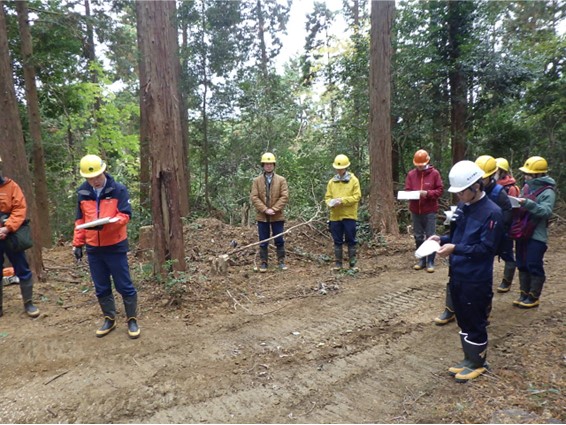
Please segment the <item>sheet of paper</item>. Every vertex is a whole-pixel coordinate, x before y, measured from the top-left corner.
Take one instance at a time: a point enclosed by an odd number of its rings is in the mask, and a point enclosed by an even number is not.
[[[398,191],[397,198],[399,200],[418,200],[420,197],[420,191]]]
[[[101,218],[90,222],[79,225],[76,226],[76,229],[81,229],[90,228],[106,224],[111,223],[117,222],[119,220],[118,217],[108,218],[110,217],[104,217],[106,218]]]
[[[520,208],[521,206],[518,201],[518,199],[517,197],[509,196],[509,197],[511,204],[512,208]]]
[[[440,244],[437,242],[433,240],[426,240],[415,252],[415,257],[420,259],[438,251],[440,248]]]
[[[328,204],[330,206],[328,207],[333,207],[337,204],[337,200],[335,199],[331,199]]]

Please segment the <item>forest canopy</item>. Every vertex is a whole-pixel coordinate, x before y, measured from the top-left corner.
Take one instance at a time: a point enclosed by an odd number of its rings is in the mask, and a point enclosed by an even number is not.
[[[288,27],[291,0],[235,1],[194,0],[176,2],[176,19],[171,21],[178,37],[179,82],[186,135],[188,219],[210,215],[238,225],[249,202],[250,181],[260,172],[259,159],[268,150],[277,156],[277,172],[287,177],[291,196],[287,214],[291,219],[310,218],[320,206],[335,154],[348,154],[364,193],[361,221],[366,223],[371,164],[368,151],[370,110],[370,2],[344,0],[342,10],[333,11],[323,2],[316,2],[306,21],[306,37],[301,51],[280,69],[275,65]],[[425,148],[446,181],[453,159],[456,139],[466,160],[485,154],[507,158],[516,174],[527,157],[537,154],[546,158],[559,189],[566,181],[561,165],[566,163],[566,80],[565,76],[566,38],[564,34],[566,1],[546,1],[396,2],[391,31],[391,152],[381,152],[392,164],[393,189],[399,190],[410,167],[415,150]],[[144,118],[140,112],[140,57],[135,2],[88,0],[83,1],[26,1],[33,54],[25,55],[16,2],[1,1],[6,18],[6,32],[29,167],[35,183],[43,172],[46,186],[52,240],[70,240],[79,177],[78,161],[86,153],[97,153],[107,160],[111,174],[130,188],[134,210],[132,233],[135,238],[138,226],[152,223],[147,197],[149,175],[139,137]],[[43,166],[39,166],[27,108],[25,77],[26,63],[35,69]],[[457,93],[453,76],[460,77],[461,103],[465,108],[463,127],[455,131],[452,104]],[[332,23],[340,15],[349,29],[343,34],[332,33]]]

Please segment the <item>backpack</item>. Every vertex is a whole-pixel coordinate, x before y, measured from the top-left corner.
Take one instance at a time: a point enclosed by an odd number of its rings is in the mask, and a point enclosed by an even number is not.
[[[533,216],[525,207],[519,207],[521,208],[515,209],[510,229],[508,234],[511,239],[518,240],[527,240],[532,237],[535,229],[542,219]],[[533,193],[524,196],[524,197],[532,200],[536,200],[537,196],[547,189],[554,190],[552,186],[544,186]]]
[[[495,184],[492,190],[489,194],[489,198],[495,203],[498,205],[498,199],[501,192],[504,188],[499,184]]]

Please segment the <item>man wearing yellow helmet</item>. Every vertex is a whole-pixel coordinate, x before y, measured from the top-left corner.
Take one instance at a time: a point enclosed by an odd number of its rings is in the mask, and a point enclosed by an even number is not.
[[[129,337],[133,339],[140,337],[140,329],[137,323],[137,292],[131,280],[127,256],[128,247],[127,225],[131,217],[131,206],[127,188],[114,180],[112,176],[106,172],[106,164],[98,155],[85,155],[80,162],[80,173],[86,180],[78,189],[77,209],[73,242],[73,252],[78,263],[82,258],[85,245],[91,276],[94,283],[96,295],[104,317],[104,323],[96,332],[96,337],[104,337],[116,328],[116,312],[115,301],[112,289],[112,282],[122,297],[127,318]],[[89,226],[89,223],[106,218],[106,224]]]
[[[340,154],[335,157],[333,167],[336,172],[335,176],[328,182],[325,198],[325,202],[330,209],[330,230],[334,244],[335,263],[334,270],[341,270],[343,266],[343,244],[346,243],[348,247],[348,257],[350,269],[356,270],[357,258],[356,252],[357,248],[356,232],[358,205],[361,198],[361,191],[359,181],[355,175],[346,169],[350,166],[350,161],[346,155]]]
[[[259,241],[263,241],[270,238],[270,236],[280,235],[274,239],[278,261],[278,266],[280,270],[288,270],[285,261],[285,241],[281,234],[284,230],[284,223],[285,219],[283,211],[289,200],[289,194],[287,182],[285,178],[275,173],[276,160],[274,154],[267,152],[261,156],[262,174],[255,178],[253,182],[250,197],[251,201],[257,212],[256,216],[258,228]],[[260,265],[259,272],[266,272],[268,265],[268,250],[269,242],[267,241],[259,244]]]
[[[524,175],[525,183],[519,203],[530,215],[536,226],[531,236],[525,239],[521,238],[516,241],[516,253],[517,267],[519,271],[520,297],[512,303],[521,308],[530,308],[537,307],[540,303],[539,299],[545,282],[544,255],[547,249],[548,235],[547,228],[556,200],[555,188],[556,184],[555,180],[547,175],[548,169],[547,161],[539,156],[534,156],[527,159],[520,169]]]

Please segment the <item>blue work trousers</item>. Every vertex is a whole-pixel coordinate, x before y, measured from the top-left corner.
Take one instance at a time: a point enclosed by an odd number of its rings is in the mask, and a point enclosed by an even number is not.
[[[4,256],[5,253],[8,258],[14,269],[15,275],[21,280],[27,280],[32,278],[32,273],[29,267],[24,251],[20,252],[13,252],[7,249],[4,241],[2,240],[0,243],[0,270],[4,269],[3,268]]]
[[[335,245],[342,246],[345,242],[349,246],[355,246],[357,243],[356,235],[357,221],[353,219],[343,219],[339,221],[330,221],[330,231]]]
[[[514,248],[514,240],[509,238],[507,235],[504,235],[501,240],[500,244],[500,257],[503,261],[508,262],[514,262],[515,258],[513,250]]]
[[[527,272],[533,276],[538,276],[545,277],[544,265],[543,261],[544,255],[547,249],[547,245],[543,242],[536,240],[530,239],[526,241],[520,240],[516,240],[516,262],[518,270]]]
[[[272,236],[282,233],[284,230],[284,221],[265,222],[259,221],[257,222],[258,228],[259,241],[270,238]],[[274,239],[275,246],[280,247],[284,246],[284,239],[282,235]],[[260,244],[260,247],[267,247],[270,242],[264,242]]]
[[[95,286],[95,291],[98,298],[108,296],[112,294],[112,288],[111,283],[113,280],[116,290],[124,297],[131,297],[137,294],[136,290],[131,279],[127,257],[127,253],[123,252],[119,253],[91,253],[87,252],[91,276]]]
[[[478,344],[484,344],[488,340],[487,330],[488,308],[491,302],[493,296],[492,285],[492,279],[481,281],[462,281],[451,278],[449,283],[458,326],[461,328],[462,333],[467,334],[468,341]]]

